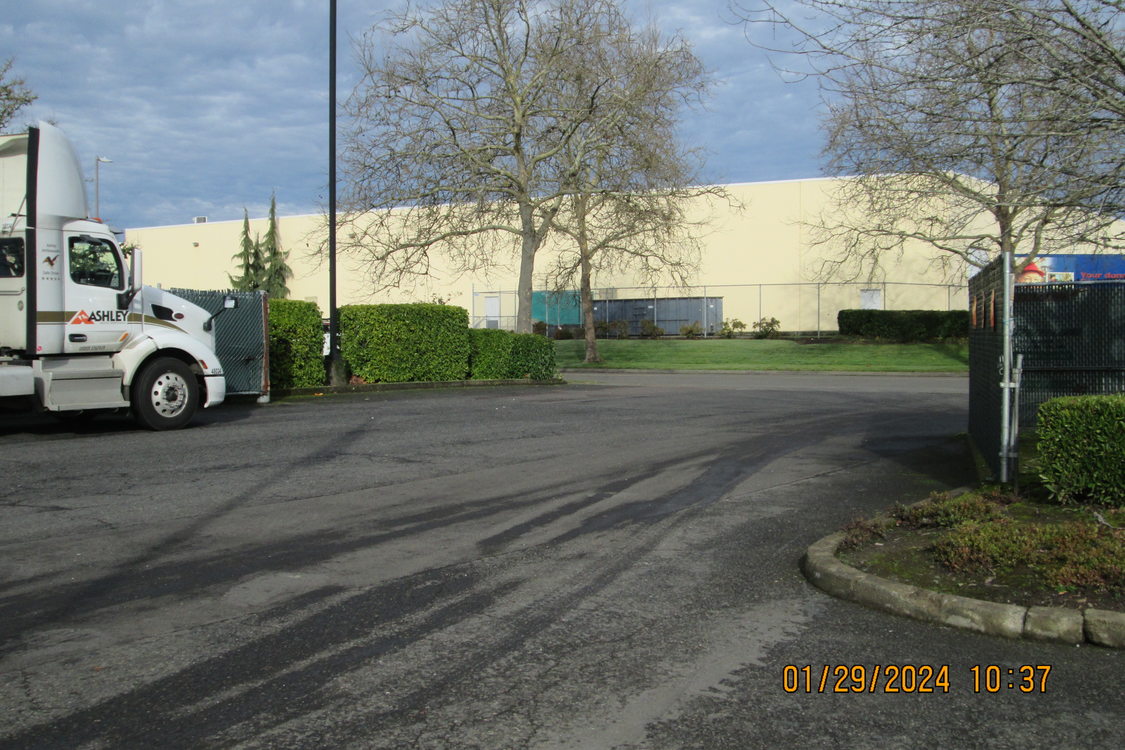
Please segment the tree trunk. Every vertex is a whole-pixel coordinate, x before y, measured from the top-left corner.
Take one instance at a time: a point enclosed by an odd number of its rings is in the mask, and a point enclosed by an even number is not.
[[[519,333],[532,333],[531,307],[534,261],[539,242],[539,237],[535,226],[533,210],[530,204],[520,204],[520,210],[522,237],[521,255],[517,291],[517,313],[515,331]]]
[[[580,304],[584,327],[585,345],[585,363],[595,363],[601,361],[597,348],[596,333],[596,328],[592,295],[592,275],[591,252],[589,242],[585,229],[585,206],[580,210],[576,212],[579,229],[577,238],[580,260]]]

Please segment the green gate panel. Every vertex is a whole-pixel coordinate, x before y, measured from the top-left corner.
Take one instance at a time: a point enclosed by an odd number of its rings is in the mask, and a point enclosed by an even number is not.
[[[238,300],[238,307],[220,313],[214,324],[217,354],[224,370],[228,395],[263,394],[267,392],[267,342],[266,297],[264,292],[252,292],[170,289],[168,291],[201,307],[213,314],[223,309],[224,298],[230,296]]]

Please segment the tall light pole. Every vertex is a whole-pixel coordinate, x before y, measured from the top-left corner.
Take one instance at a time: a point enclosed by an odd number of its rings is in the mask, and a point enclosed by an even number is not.
[[[112,163],[111,159],[101,156],[96,156],[95,161],[95,208],[94,217],[100,219],[100,163]]]
[[[338,315],[336,293],[336,236],[337,230],[336,181],[336,102],[337,0],[330,0],[329,25],[329,215],[328,239],[329,291],[329,384],[336,386],[344,384],[344,369],[339,350]]]

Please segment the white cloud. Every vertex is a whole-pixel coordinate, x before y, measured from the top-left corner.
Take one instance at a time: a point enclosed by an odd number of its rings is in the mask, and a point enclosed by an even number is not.
[[[101,214],[117,227],[186,222],[201,214],[214,220],[241,219],[243,205],[255,216],[264,215],[273,190],[286,213],[316,212],[325,200],[327,167],[327,4],[320,0],[118,0],[109,4],[74,0],[34,0],[6,8],[0,30],[0,50],[16,58],[13,70],[40,96],[24,118],[54,120],[69,133],[91,177],[96,154],[114,160],[101,166]],[[739,181],[806,176],[816,173],[815,88],[783,85],[762,54],[745,42],[742,27],[731,24],[726,0],[628,0],[629,10],[689,39],[718,81],[708,107],[685,117],[684,136],[713,154],[704,176],[710,180]],[[339,5],[339,75],[341,103],[357,76],[348,37],[361,34],[387,7],[399,7],[400,1],[343,0]]]

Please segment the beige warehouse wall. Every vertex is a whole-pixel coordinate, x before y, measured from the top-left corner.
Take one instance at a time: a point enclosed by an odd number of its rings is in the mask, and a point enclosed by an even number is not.
[[[229,289],[231,275],[237,275],[237,260],[243,225],[243,220],[129,229],[126,233],[126,241],[143,249],[143,276],[145,284],[200,289]],[[324,312],[328,307],[329,285],[327,262],[318,251],[324,243],[324,219],[320,214],[279,217],[278,224],[282,248],[289,253],[288,261],[295,274],[289,282],[290,298],[315,301]],[[437,296],[466,307],[471,306],[473,279],[459,277],[443,268],[435,268],[436,277],[408,290],[375,292],[361,259],[340,252],[337,258],[337,302],[341,305],[381,302],[427,301]],[[250,220],[250,236],[264,236],[268,225],[268,218]],[[494,283],[514,283],[502,277]],[[476,280],[487,285],[489,278],[483,277]]]
[[[691,213],[694,220],[705,222],[701,263],[690,290],[656,289],[657,296],[722,296],[724,317],[737,317],[747,322],[776,316],[787,330],[834,329],[836,309],[860,306],[860,285],[812,286],[823,250],[816,246],[807,224],[831,209],[835,178],[727,185],[740,211],[723,202],[699,203]],[[155,285],[205,289],[226,289],[235,270],[242,220],[129,229],[126,240],[144,249],[144,282]],[[486,273],[457,275],[439,263],[431,270],[432,276],[412,288],[375,293],[360,257],[338,254],[337,297],[340,305],[375,302],[426,301],[439,297],[474,311],[474,292],[516,289],[516,258],[500,258],[502,264]],[[290,298],[314,300],[325,312],[329,294],[327,266],[316,251],[324,244],[323,216],[304,215],[279,218],[281,241],[294,271]],[[884,306],[891,309],[966,307],[965,294],[950,294],[945,287],[896,287],[895,283],[942,285],[948,280],[929,264],[933,251],[917,245],[886,266],[884,276],[873,281],[892,282],[883,295]],[[595,287],[620,287],[617,297],[643,296],[653,293],[652,288],[629,290],[640,283],[633,277],[608,275],[594,279]],[[551,266],[552,247],[548,243],[537,260],[537,278]],[[251,219],[251,235],[265,235],[267,218]]]

